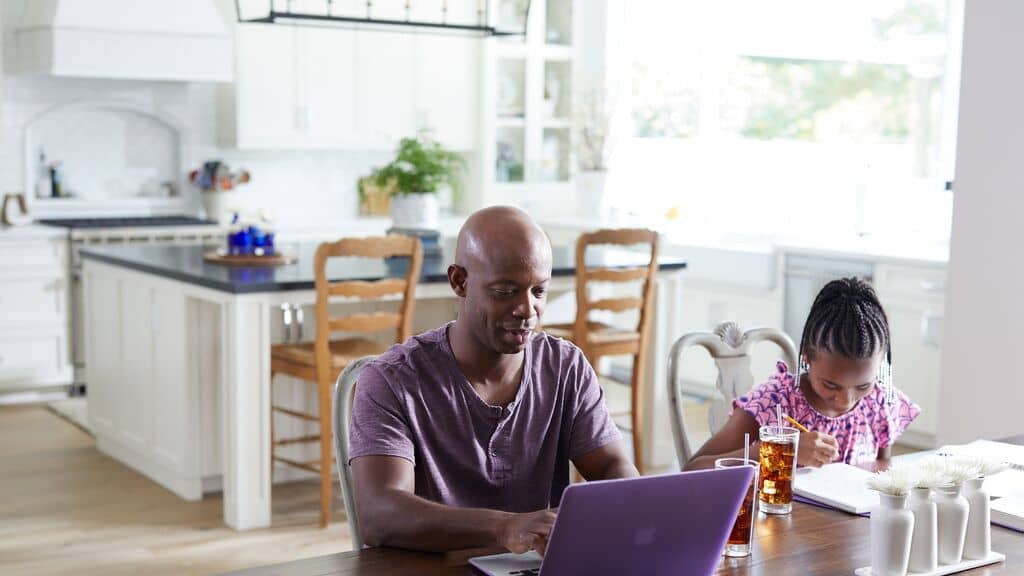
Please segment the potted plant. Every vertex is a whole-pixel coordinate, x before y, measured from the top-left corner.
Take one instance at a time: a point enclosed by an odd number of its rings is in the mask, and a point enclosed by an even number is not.
[[[447,186],[456,191],[460,184],[458,177],[464,166],[464,159],[458,154],[448,150],[423,132],[414,137],[401,139],[395,159],[373,172],[372,177],[378,186],[392,186],[391,213],[394,228],[437,230],[439,222],[439,206],[437,194],[442,187]]]

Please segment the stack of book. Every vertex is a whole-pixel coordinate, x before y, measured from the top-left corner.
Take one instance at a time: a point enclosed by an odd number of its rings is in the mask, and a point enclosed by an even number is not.
[[[392,227],[387,230],[387,235],[401,235],[415,237],[419,238],[423,246],[423,253],[424,259],[435,258],[440,258],[443,253],[440,244],[440,232],[437,230],[413,228],[400,228]]]

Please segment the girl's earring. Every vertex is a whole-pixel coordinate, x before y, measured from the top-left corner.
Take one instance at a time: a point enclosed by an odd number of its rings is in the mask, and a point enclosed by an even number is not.
[[[879,366],[878,382],[882,387],[884,395],[884,401],[886,405],[891,405],[895,398],[895,392],[892,383],[892,364],[888,361],[883,361]]]
[[[801,357],[798,364],[798,376],[801,376],[809,372],[809,363],[805,361],[803,357]]]

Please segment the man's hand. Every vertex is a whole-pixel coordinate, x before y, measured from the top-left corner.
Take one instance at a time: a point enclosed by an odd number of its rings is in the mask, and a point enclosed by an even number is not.
[[[512,514],[500,525],[500,544],[511,552],[519,554],[534,549],[542,556],[545,552],[549,536],[556,517],[557,509],[547,509],[529,513]]]
[[[834,437],[818,432],[813,431],[809,432],[801,432],[799,437],[798,458],[797,464],[812,467],[819,467],[834,461],[838,455],[838,444]]]

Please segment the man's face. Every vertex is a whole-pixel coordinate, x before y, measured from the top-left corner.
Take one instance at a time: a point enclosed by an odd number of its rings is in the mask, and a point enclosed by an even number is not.
[[[468,269],[464,269],[463,306],[459,321],[469,323],[472,333],[483,346],[501,354],[516,354],[524,350],[543,313],[551,274],[551,253],[547,243],[536,242],[534,246],[506,247],[487,258],[479,258],[467,263]]]

